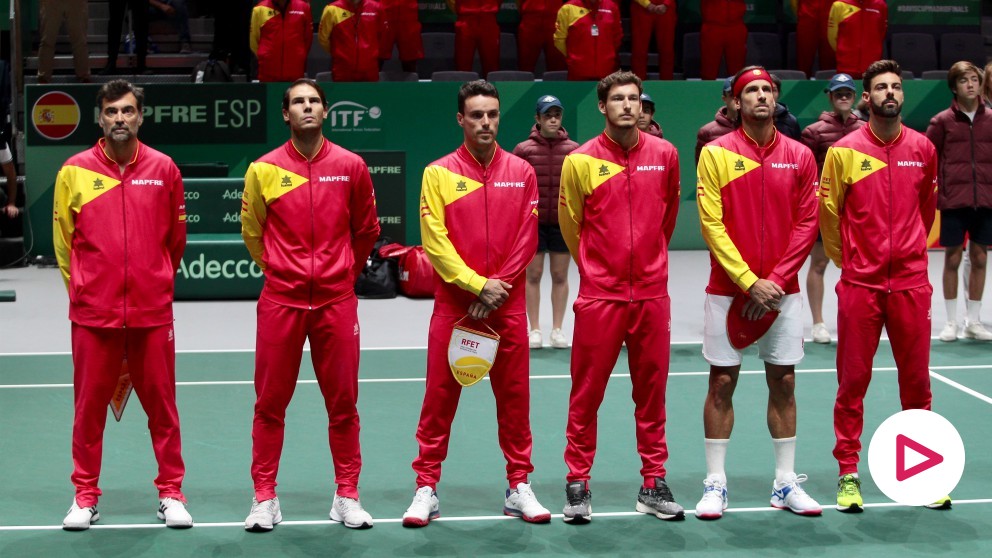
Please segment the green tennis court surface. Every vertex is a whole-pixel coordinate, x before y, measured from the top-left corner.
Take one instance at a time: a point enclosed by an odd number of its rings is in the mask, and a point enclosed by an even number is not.
[[[934,346],[932,358],[934,409],[955,424],[966,444],[967,464],[950,512],[893,506],[875,487],[863,461],[865,514],[845,515],[832,510],[837,470],[832,454],[835,346],[809,345],[797,379],[799,418],[797,472],[809,474],[805,489],[826,508],[821,518],[805,518],[767,507],[773,473],[773,452],[765,424],[766,388],[758,359],[750,354],[735,398],[736,424],[727,459],[731,511],[716,523],[689,518],[674,524],[632,512],[640,478],[624,352],[600,412],[599,448],[592,481],[594,520],[589,526],[568,526],[557,515],[550,525],[531,525],[501,516],[506,466],[497,444],[493,396],[487,381],[464,391],[439,489],[442,519],[421,530],[405,530],[398,522],[415,489],[410,463],[417,451],[414,435],[424,392],[425,350],[363,350],[360,398],[364,468],[360,488],[363,503],[377,521],[372,531],[352,531],[326,520],[334,488],[326,432],[326,417],[310,364],[305,361],[294,401],[289,408],[279,490],[285,522],[269,534],[245,533],[242,524],[251,503],[250,434],[254,398],[252,353],[185,353],[178,355],[178,392],[187,474],[184,488],[196,526],[188,531],[167,530],[156,519],[155,464],[140,402],[133,396],[121,423],[109,421],[106,432],[99,525],[84,533],[61,532],[60,523],[72,499],[70,441],[72,417],[71,360],[69,355],[0,356],[0,468],[5,474],[0,521],[0,556],[315,556],[646,555],[731,553],[736,556],[820,555],[827,556],[986,556],[992,553],[992,447],[986,435],[992,416],[992,368],[989,346],[963,342]],[[690,510],[699,498],[705,469],[701,412],[707,384],[707,368],[698,345],[674,345],[668,395],[669,482],[678,501]],[[569,388],[567,351],[541,350],[532,354],[533,486],[542,503],[558,515],[564,502],[564,432]],[[882,343],[866,405],[865,446],[878,423],[899,410],[896,377],[888,343]]]

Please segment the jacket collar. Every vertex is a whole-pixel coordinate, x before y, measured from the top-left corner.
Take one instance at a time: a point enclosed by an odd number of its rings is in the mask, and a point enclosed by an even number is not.
[[[901,142],[905,135],[905,124],[900,124],[900,131],[896,138],[889,142],[882,141],[874,132],[871,127],[870,122],[868,122],[863,128],[866,137],[874,144],[880,147],[894,146]]]
[[[490,168],[497,164],[501,159],[503,151],[497,143],[491,160],[487,162],[482,162],[476,159],[463,143],[456,151],[457,156],[468,163],[481,169],[485,169]]]
[[[315,162],[321,160],[327,155],[331,148],[332,144],[327,138],[322,136],[322,144],[313,158],[308,160],[296,147],[292,140],[287,141],[286,146],[286,151],[290,158],[295,161],[304,163],[309,162]]]
[[[773,127],[773,136],[770,142],[764,146],[759,145],[756,140],[750,137],[745,131],[743,126],[739,126],[736,130],[742,140],[756,150],[769,150],[775,147],[779,143],[780,133],[777,129]]]
[[[604,130],[599,137],[600,144],[610,151],[619,155],[627,153],[631,154],[638,151],[644,143],[642,137],[644,133],[638,130],[638,138],[636,143],[628,150],[625,149],[608,135]]]
[[[956,116],[958,115],[962,118],[968,118],[960,106],[956,98],[952,99],[950,107]],[[985,104],[980,98],[976,110],[976,119],[979,113],[983,113],[985,110]]]
[[[545,138],[539,131],[536,122],[531,130],[529,138],[539,143],[551,145],[563,141],[568,140],[569,136],[564,127],[560,127],[555,138]]]
[[[98,153],[98,157],[107,164],[116,167],[120,164],[109,156],[106,150],[106,138],[100,138],[95,148]],[[129,166],[135,164],[143,155],[144,147],[140,140],[137,140],[137,147],[134,156],[131,161],[127,162],[124,166]]]

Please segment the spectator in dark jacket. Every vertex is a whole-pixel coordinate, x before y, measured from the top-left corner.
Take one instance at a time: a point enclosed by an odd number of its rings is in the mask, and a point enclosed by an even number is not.
[[[801,130],[796,118],[789,110],[786,104],[778,102],[781,88],[781,79],[772,72],[771,76],[773,84],[773,97],[776,103],[774,118],[774,125],[778,131],[799,142],[801,138]]]
[[[956,341],[958,332],[958,323],[956,318],[958,271],[961,262],[966,232],[969,243],[970,271],[966,282],[967,296],[966,304],[967,318],[963,333],[965,338],[992,342],[992,334],[980,322],[980,309],[986,274],[987,247],[992,241],[992,112],[984,106],[981,96],[981,70],[971,62],[961,61],[954,64],[948,72],[948,85],[953,94],[951,106],[931,119],[926,135],[936,147],[939,163],[938,207],[940,211],[940,240],[945,249],[943,288],[947,320],[939,338],[942,342]]]
[[[828,149],[841,138],[863,126],[866,122],[860,119],[852,112],[856,94],[856,84],[850,75],[839,73],[832,78],[826,90],[833,112],[822,112],[818,120],[803,130],[801,138],[803,143],[811,149],[816,159],[818,170],[822,172],[823,163]],[[812,337],[814,342],[828,344],[831,340],[831,336],[823,317],[824,276],[828,261],[824,251],[822,241],[818,238],[812,250],[810,267],[806,279],[806,289],[813,320]]]
[[[653,119],[655,112],[655,104],[652,98],[646,93],[642,93],[640,97],[641,101],[642,109],[637,121],[637,127],[642,131],[649,134],[663,139],[663,132],[660,125]]]
[[[535,124],[528,139],[514,147],[513,153],[527,161],[534,167],[539,187],[538,225],[538,244],[537,253],[527,269],[526,303],[530,325],[529,342],[530,348],[537,349],[543,347],[543,338],[540,328],[539,312],[540,304],[540,286],[543,273],[545,252],[550,253],[550,264],[552,283],[551,293],[553,322],[550,338],[551,346],[555,348],[568,348],[568,341],[561,330],[568,299],[568,267],[571,256],[562,236],[558,223],[559,187],[562,165],[565,157],[579,145],[570,139],[562,124],[563,106],[557,97],[545,94],[538,99],[536,107]]]
[[[713,121],[702,126],[697,133],[697,141],[695,149],[695,161],[698,165],[701,149],[708,143],[734,130],[737,125],[738,112],[734,103],[734,97],[732,91],[733,78],[729,77],[724,80],[722,99],[725,105],[718,110]]]

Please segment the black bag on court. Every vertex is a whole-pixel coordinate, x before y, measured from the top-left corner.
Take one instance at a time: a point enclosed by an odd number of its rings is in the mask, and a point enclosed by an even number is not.
[[[198,63],[195,67],[192,73],[192,82],[197,83],[233,82],[229,67],[224,61],[216,60],[211,58]]]
[[[394,258],[383,258],[379,253],[379,248],[393,241],[387,237],[381,237],[376,242],[363,270],[357,279],[355,286],[355,292],[358,298],[371,299],[379,299],[396,298],[398,291],[398,261]]]

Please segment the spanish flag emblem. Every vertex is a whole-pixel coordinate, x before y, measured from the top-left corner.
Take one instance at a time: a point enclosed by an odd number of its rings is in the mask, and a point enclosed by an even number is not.
[[[80,123],[80,108],[74,98],[68,94],[60,91],[52,91],[41,96],[36,102],[32,110],[32,121],[37,132],[44,137],[51,140],[60,140],[64,139],[73,133]]]

